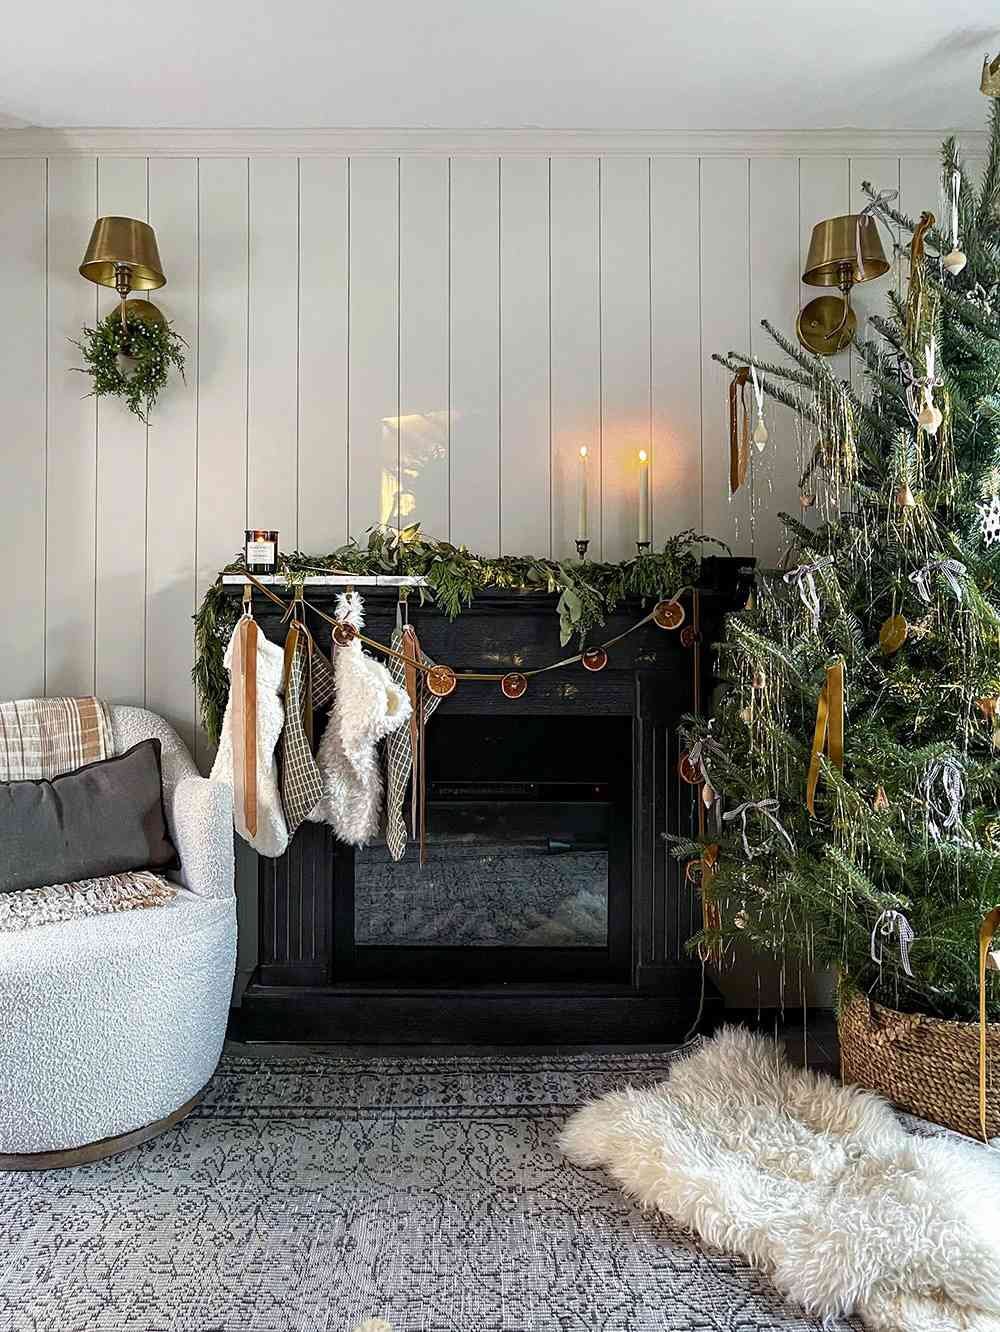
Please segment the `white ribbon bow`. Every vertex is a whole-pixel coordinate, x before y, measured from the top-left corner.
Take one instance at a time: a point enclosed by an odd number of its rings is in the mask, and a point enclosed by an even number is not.
[[[949,558],[939,558],[929,562],[908,576],[921,598],[927,605],[931,605],[933,599],[930,584],[930,578],[936,572],[940,573],[946,580],[957,601],[961,603],[963,599],[963,591],[960,579],[966,574],[966,566],[958,560]]]
[[[784,574],[784,581],[788,584],[795,584],[803,603],[813,620],[814,629],[818,628],[820,619],[820,604],[819,595],[814,576],[822,570],[834,566],[833,556],[827,556],[810,563],[805,563],[797,566]]]
[[[957,249],[959,244],[959,197],[962,177],[960,169],[954,169],[952,177],[951,224],[953,249]]]
[[[794,842],[773,812],[779,807],[779,801],[774,797],[754,802],[749,800],[723,815],[724,821],[731,822],[741,818],[741,833],[744,852],[751,859],[770,850],[774,840],[773,835],[756,848],[751,848],[748,839],[747,817],[749,813],[756,812],[771,823],[776,832],[782,836],[794,855],[795,849]]]
[[[710,777],[705,762],[706,755],[714,754],[721,758],[725,756],[718,743],[710,735],[696,741],[690,748],[687,755],[688,764],[700,777],[702,781],[709,781]]]
[[[882,190],[857,214],[856,247],[856,262],[861,281],[865,281],[865,270],[863,261],[862,228],[868,225],[876,225],[874,214],[897,198],[899,194],[899,190]]]
[[[955,759],[943,758],[931,763],[921,780],[920,789],[927,808],[928,830],[935,841],[939,841],[943,833],[960,825],[965,788],[962,771]],[[939,782],[943,793],[944,803],[939,803],[935,794],[935,787]]]
[[[871,933],[870,954],[873,961],[881,967],[883,959],[880,937],[887,939],[897,932],[901,964],[906,975],[913,977],[909,957],[909,948],[915,937],[913,930],[904,914],[896,909],[883,910],[877,919]]]

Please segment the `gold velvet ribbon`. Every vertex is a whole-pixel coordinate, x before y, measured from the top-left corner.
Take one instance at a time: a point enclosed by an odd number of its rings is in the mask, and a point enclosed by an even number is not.
[[[990,946],[1000,927],[1000,906],[988,913],[981,925],[979,933],[979,1014],[980,1028],[979,1051],[979,1104],[980,1124],[984,1141],[988,1141],[986,1117],[987,1071],[986,972],[988,968],[1000,969],[1000,961],[997,954],[991,951]]]
[[[740,367],[734,374],[729,389],[730,482],[730,494],[735,495],[746,479],[750,456],[750,416],[747,405],[746,391],[750,373],[748,367]],[[739,418],[742,411],[742,426]]]
[[[806,804],[810,814],[815,815],[815,798],[820,770],[820,759],[824,751],[832,764],[842,771],[844,762],[844,660],[839,660],[827,668],[826,681],[821,690],[818,702],[810,765],[808,774]]]
[[[248,840],[256,836],[258,823],[257,810],[257,686],[256,678],[258,626],[250,616],[244,615],[237,628],[231,663],[231,694],[233,702],[232,735],[233,753],[234,809],[237,831]]]

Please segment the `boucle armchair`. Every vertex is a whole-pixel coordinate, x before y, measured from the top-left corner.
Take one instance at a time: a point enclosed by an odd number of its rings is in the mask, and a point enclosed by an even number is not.
[[[236,924],[231,793],[227,787],[202,777],[175,730],[152,712],[132,707],[112,708],[117,753],[150,736],[161,739],[164,800],[169,828],[181,861],[178,895],[165,906],[48,925],[0,936],[0,1168],[32,1169],[99,1159],[147,1138],[186,1115],[216,1068],[224,1039],[235,967]]]

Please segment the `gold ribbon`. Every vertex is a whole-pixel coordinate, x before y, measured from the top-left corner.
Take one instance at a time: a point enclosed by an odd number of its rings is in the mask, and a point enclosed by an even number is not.
[[[750,439],[749,416],[746,398],[746,390],[750,372],[747,367],[740,367],[735,372],[729,388],[730,481],[730,493],[734,496],[746,480],[750,455]],[[742,430],[738,422],[742,408]]]
[[[990,945],[1000,926],[1000,907],[995,907],[984,919],[979,930],[979,1018],[980,1026],[979,1049],[979,1105],[980,1125],[984,1141],[988,1142],[986,1118],[987,1045],[986,982],[986,968],[1000,969],[1000,964],[996,953],[991,952]]]
[[[247,841],[256,836],[258,824],[257,809],[257,690],[256,678],[258,626],[250,616],[244,615],[238,626],[234,642],[231,666],[231,694],[233,702],[233,731],[234,812],[237,830]]]
[[[819,776],[821,755],[825,752],[832,764],[842,771],[844,762],[844,660],[839,660],[827,668],[826,681],[820,692],[807,783],[806,805],[810,814],[815,816],[815,797]]]

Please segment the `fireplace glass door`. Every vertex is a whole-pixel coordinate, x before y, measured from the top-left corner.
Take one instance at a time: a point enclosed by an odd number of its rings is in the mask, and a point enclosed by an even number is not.
[[[428,723],[426,863],[421,867],[418,844],[412,837],[403,860],[394,863],[383,842],[341,854],[335,925],[336,978],[410,984],[525,982],[557,979],[627,980],[631,897],[631,720],[623,718],[442,717]]]

